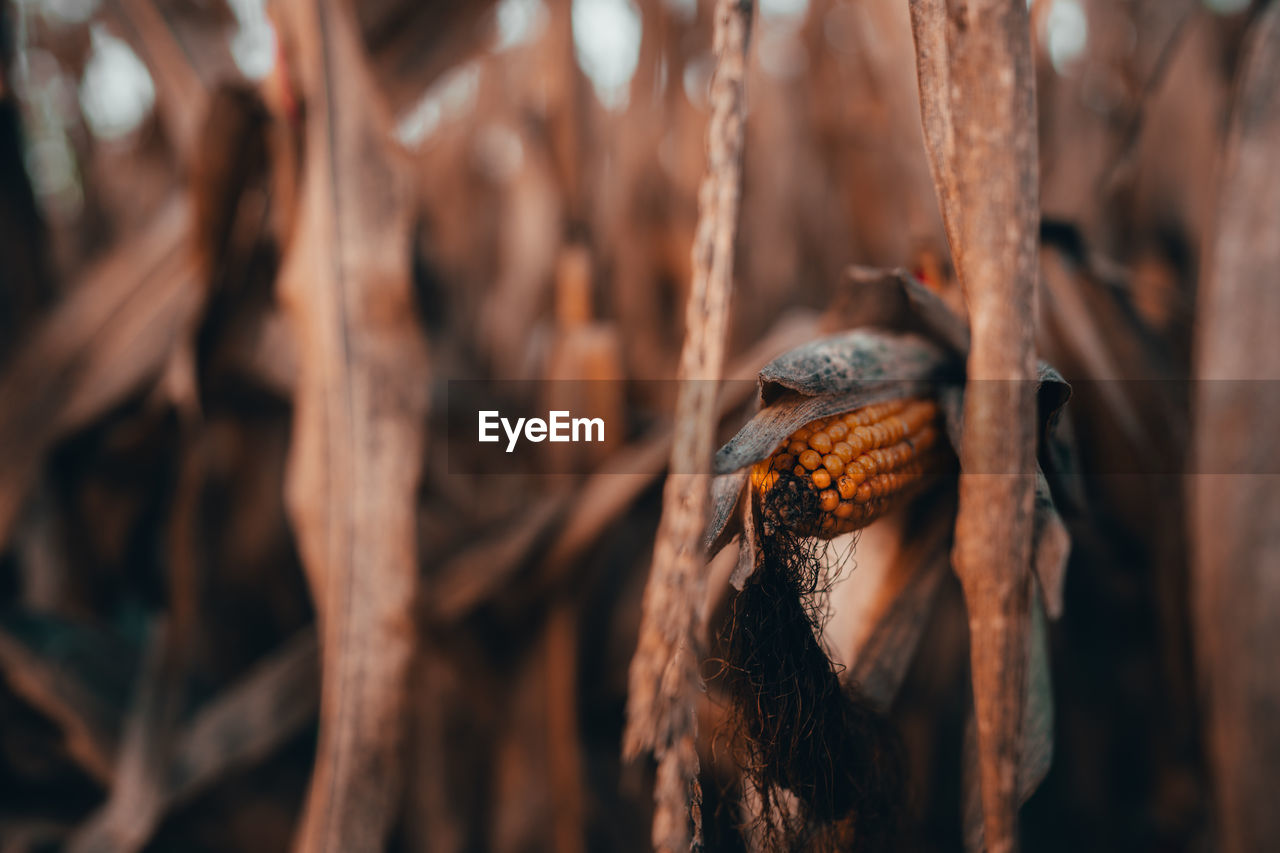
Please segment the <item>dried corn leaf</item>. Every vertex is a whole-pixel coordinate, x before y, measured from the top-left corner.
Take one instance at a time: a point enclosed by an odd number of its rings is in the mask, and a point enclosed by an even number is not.
[[[761,411],[715,454],[714,471],[718,476],[738,470],[769,456],[786,437],[809,421],[886,400],[934,392],[955,362],[942,350],[921,337],[857,330],[811,342],[781,355],[759,372]]]
[[[1275,613],[1280,601],[1280,526],[1280,451],[1275,440],[1275,424],[1280,421],[1280,343],[1274,321],[1280,314],[1280,290],[1273,285],[1280,260],[1280,174],[1274,164],[1280,130],[1280,5],[1272,2],[1257,17],[1242,60],[1221,174],[1216,226],[1204,271],[1197,331],[1194,470],[1190,498],[1194,617],[1210,722],[1209,741],[1217,785],[1222,848],[1230,853],[1273,848],[1280,837],[1280,817],[1272,793],[1280,779],[1280,730],[1276,725],[1276,709],[1280,707],[1280,679],[1271,653],[1280,642]]]
[[[94,778],[107,783],[113,776],[123,711],[134,674],[136,649],[88,627],[46,615],[10,614],[0,624],[0,667],[8,687],[52,720],[62,731],[68,753]]]
[[[920,334],[958,353],[967,353],[970,345],[969,329],[965,321],[937,292],[924,285],[907,270],[852,266],[845,272],[849,287],[846,306],[838,305],[835,312],[843,324],[850,328],[874,327],[883,329]]]
[[[0,375],[0,537],[0,544],[6,542],[16,515],[50,448],[60,439],[157,378],[200,302],[199,272],[190,248],[191,212],[189,205],[175,198],[140,233],[95,265],[41,324]]]
[[[476,2],[439,4],[417,2],[413,0],[365,0],[357,5],[357,13],[364,42],[368,45],[379,90],[384,93],[395,114],[399,115],[411,110],[435,80],[464,61],[493,37],[492,12],[496,0],[480,0]]]
[[[843,581],[849,586],[870,587],[858,591],[859,597],[868,602],[856,626],[850,649],[839,655],[848,664],[841,680],[859,686],[865,696],[886,711],[893,705],[931,616],[949,566],[949,549],[953,527],[954,497],[941,497],[904,520],[907,526],[892,533],[901,542],[888,567],[869,586],[867,574],[861,570],[866,560],[866,536],[860,544],[859,573]],[[839,617],[841,607],[849,607],[851,602],[835,599],[833,590],[834,619]],[[833,640],[837,625],[829,624],[829,635]]]
[[[91,775],[104,784],[113,784],[117,773],[116,756],[121,743],[131,682],[135,680],[138,651],[114,636],[53,617],[10,614],[0,624],[0,668],[9,686],[61,728],[70,755]],[[199,709],[182,725],[173,742],[158,810],[159,814],[194,797],[230,772],[261,760],[314,718],[318,699],[316,638],[311,630],[304,630]]]
[[[225,36],[223,27],[189,27],[184,30],[174,20],[181,13],[173,3],[157,3],[146,0],[114,0],[104,6],[107,20],[142,58],[156,84],[157,98],[161,106],[158,115],[169,137],[184,161],[189,159],[199,140],[200,127],[207,110],[210,89],[217,78],[231,78],[234,67]],[[226,23],[226,10],[221,10]]]
[[[167,776],[167,807],[186,802],[228,774],[262,760],[314,719],[319,697],[317,639],[313,631],[305,628],[260,662],[228,688],[201,707],[184,726],[175,744]]]
[[[166,621],[160,620],[150,630],[135,686],[133,699],[126,714],[112,786],[106,801],[77,831],[65,846],[69,853],[131,853],[143,847],[163,814],[169,757],[174,740],[180,699],[178,674],[172,667],[172,643],[170,630]]]
[[[426,353],[409,289],[411,203],[404,168],[389,145],[388,120],[371,81],[350,6],[333,0],[289,5],[283,35],[306,96],[305,165],[295,232],[278,290],[293,326],[299,354],[293,433],[286,478],[287,503],[318,612],[322,657],[321,727],[317,758],[298,841],[298,850],[368,851],[382,849],[399,801],[407,676],[414,645],[412,615],[417,585],[415,495],[420,472],[426,380]]]
[[[748,469],[744,467],[736,471],[714,476],[712,480],[711,493],[711,508],[703,540],[709,558],[716,556],[732,539],[740,531],[730,523],[732,518],[742,512],[741,501],[748,475]],[[735,581],[734,586],[739,587],[740,583]]]

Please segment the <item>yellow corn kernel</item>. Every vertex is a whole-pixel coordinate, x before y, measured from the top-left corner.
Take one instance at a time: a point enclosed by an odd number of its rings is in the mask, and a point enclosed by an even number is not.
[[[897,505],[927,479],[940,473],[949,462],[942,438],[941,415],[936,403],[931,399],[915,398],[880,402],[839,416],[811,421],[788,437],[773,455],[754,466],[751,484],[761,499],[773,493],[773,502],[790,502],[795,505],[773,507],[772,515],[801,535],[829,538],[864,527]],[[784,477],[796,482],[800,487],[774,491]]]

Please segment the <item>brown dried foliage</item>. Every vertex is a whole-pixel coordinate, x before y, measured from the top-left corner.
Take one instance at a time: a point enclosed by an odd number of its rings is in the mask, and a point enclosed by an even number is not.
[[[908,795],[882,800],[886,848],[928,851],[1022,846],[1038,850],[1261,849],[1274,841],[1273,601],[1274,409],[1273,310],[1276,3],[1224,16],[1193,0],[1082,0],[1089,38],[1074,63],[1051,51],[1056,2],[809,2],[803,17],[763,14],[708,98],[718,21],[744,23],[742,5],[635,0],[642,33],[626,106],[605,106],[579,62],[571,0],[544,0],[525,41],[497,46],[498,3],[272,3],[281,61],[260,85],[240,78],[231,50],[237,19],[223,2],[98,3],[92,21],[57,22],[54,4],[0,4],[0,767],[0,849],[638,850],[687,844],[695,767],[706,848],[870,844],[878,805],[853,820],[814,819],[886,786],[865,784],[898,741]],[[947,379],[938,398],[967,481],[945,480],[824,554],[802,541],[803,573],[754,574],[761,552],[779,545],[741,501],[747,468],[805,422],[874,401],[877,383],[932,365]],[[604,445],[483,479],[450,441],[450,378],[555,380],[517,403],[604,406],[623,424]],[[98,139],[76,103],[93,47],[88,25],[99,22],[136,52],[155,82],[156,109],[125,139]],[[742,770],[743,706],[767,694],[802,718],[825,698],[826,726],[755,731],[765,785]],[[628,700],[637,725],[668,762],[621,761]],[[721,393],[676,401],[673,384],[616,382],[671,377],[726,377]],[[438,117],[408,155],[390,141],[393,120]],[[913,357],[879,344],[827,361],[850,330],[868,340],[914,341]],[[71,154],[73,189],[50,182],[49,152]],[[737,209],[699,233],[699,189],[708,177],[709,208]],[[986,377],[1030,379],[1023,396],[985,393]],[[731,690],[720,659],[761,665]],[[708,120],[724,145],[707,173]]]

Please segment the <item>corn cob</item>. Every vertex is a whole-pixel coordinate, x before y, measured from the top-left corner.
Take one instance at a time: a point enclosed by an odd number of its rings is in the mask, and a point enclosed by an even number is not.
[[[934,400],[912,397],[874,404],[840,415],[812,421],[793,433],[771,456],[756,464],[751,473],[752,486],[761,499],[766,521],[780,524],[798,534],[826,539],[864,527],[890,510],[942,469],[947,451],[941,442],[940,412]]]

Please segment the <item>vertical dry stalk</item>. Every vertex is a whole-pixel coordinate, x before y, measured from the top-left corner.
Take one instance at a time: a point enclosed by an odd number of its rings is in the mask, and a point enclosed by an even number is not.
[[[299,0],[281,9],[287,16],[282,34],[295,59],[306,101],[305,163],[296,225],[278,289],[298,341],[299,367],[286,485],[288,508],[317,608],[322,652],[321,723],[316,763],[296,847],[302,851],[370,851],[383,849],[400,800],[407,677],[415,636],[411,619],[417,587],[415,496],[420,473],[427,358],[409,287],[411,197],[401,163],[388,143],[389,123],[370,76],[351,7],[340,0]]]
[[[1273,435],[1280,418],[1280,346],[1274,328],[1280,305],[1275,275],[1280,266],[1280,177],[1274,165],[1280,133],[1280,4],[1272,2],[1256,21],[1244,52],[1221,173],[1216,225],[1208,249],[1197,306],[1195,434],[1195,476],[1189,481],[1193,579],[1197,650],[1205,691],[1223,851],[1234,853],[1275,848],[1280,839],[1280,813],[1274,806],[1274,792],[1280,781],[1280,732],[1275,724],[1280,701],[1280,677],[1269,651],[1280,645],[1280,630],[1274,617],[1280,605],[1280,541],[1276,534],[1280,509],[1280,455]]]
[[[638,645],[631,667],[624,755],[631,759],[650,749],[658,759],[653,836],[655,850],[676,851],[690,848],[690,814],[694,824],[693,845],[701,846],[695,708],[702,686],[698,665],[705,639],[705,561],[701,542],[708,511],[711,461],[714,448],[718,386],[724,359],[724,343],[733,272],[733,258],[740,194],[745,122],[745,72],[752,7],[750,0],[718,0],[715,12],[714,50],[717,58],[710,98],[712,111],[708,132],[708,169],[699,191],[699,219],[692,251],[693,276],[688,300],[671,459],[650,578],[646,590]]]
[[[954,261],[966,297],[973,341],[969,358],[954,562],[968,605],[985,834],[988,851],[1016,850],[1019,744],[1024,709],[1029,625],[1029,579],[1034,481],[1034,365],[1032,309],[1035,282],[1038,221],[1038,177],[1035,94],[1027,8],[1024,0],[911,0],[924,133]]]
[[[157,4],[140,0],[116,0],[106,5],[105,14],[116,24],[116,28],[144,60],[155,82],[157,95],[162,107],[157,114],[171,140],[185,161],[197,146],[201,123],[208,110],[209,93],[189,54]]]

